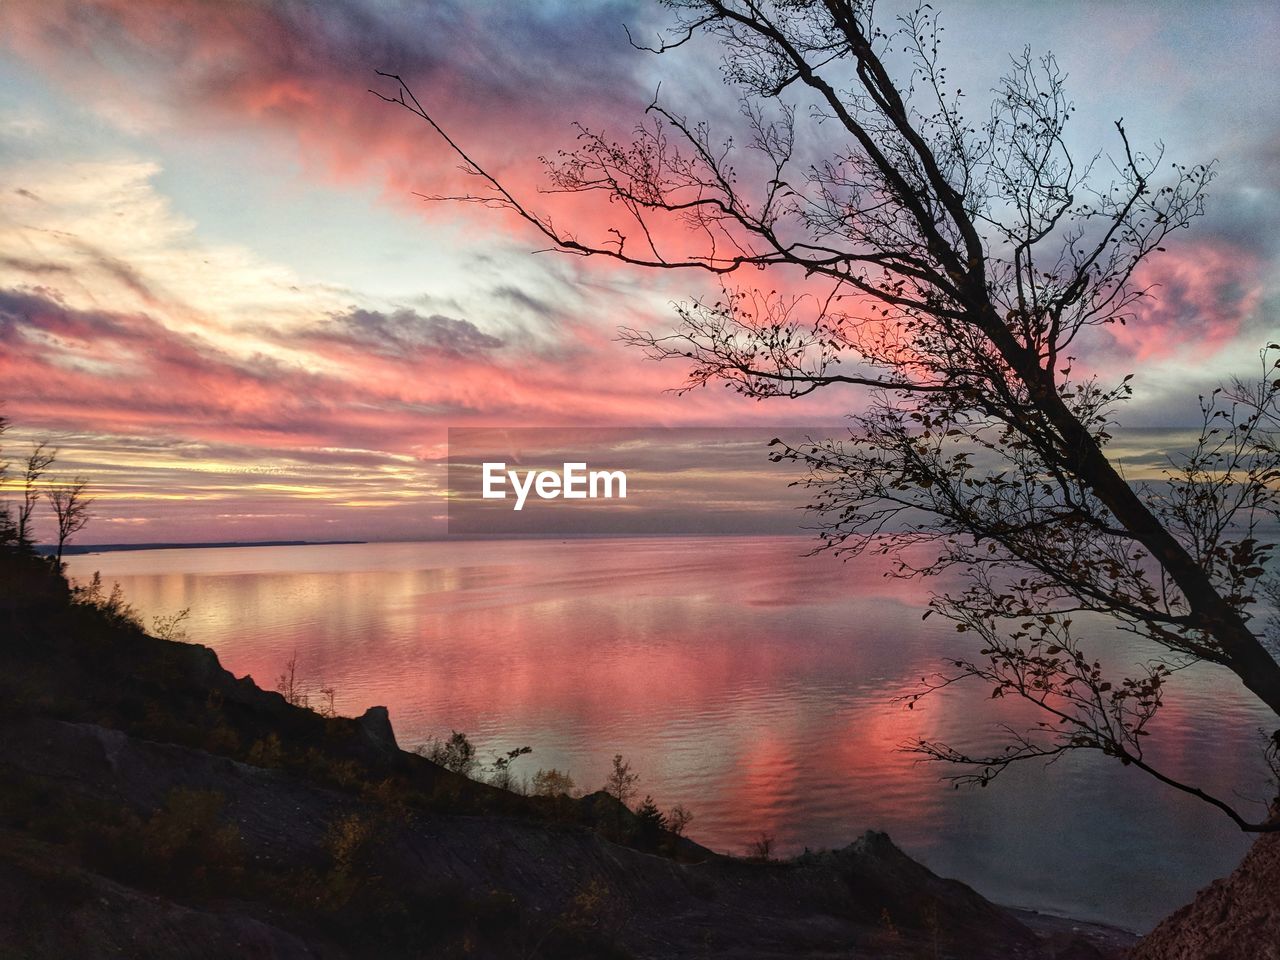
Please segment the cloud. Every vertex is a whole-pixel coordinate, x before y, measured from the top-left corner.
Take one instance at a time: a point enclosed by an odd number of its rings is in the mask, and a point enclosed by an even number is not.
[[[0,264],[9,410],[61,429],[97,428],[111,434],[155,434],[231,442],[334,446],[407,452],[442,434],[447,422],[713,422],[732,414],[730,398],[710,394],[685,402],[661,394],[680,372],[646,363],[613,341],[613,323],[649,323],[655,302],[651,288],[578,284],[573,273],[551,269],[531,278],[499,259],[466,266],[476,283],[442,299],[428,288],[415,295],[392,298],[312,281],[240,245],[206,243],[155,187],[161,168],[149,161],[79,162],[46,168],[5,167],[4,176],[45,199],[37,205],[12,193],[0,195],[0,247],[11,252]]]
[[[287,138],[315,172],[343,180],[380,175],[397,196],[448,180],[458,183],[455,159],[426,127],[373,98],[368,88],[394,89],[374,74],[379,69],[402,75],[453,128],[467,130],[499,167],[517,155],[524,163],[562,139],[570,119],[607,117],[622,98],[643,108],[633,75],[644,56],[626,46],[621,24],[651,21],[655,14],[638,4],[613,2],[535,8],[470,0],[390,5],[358,0],[333,0],[322,5],[292,0],[226,6],[195,0],[161,0],[143,5],[130,0],[11,0],[0,7],[0,32],[14,53],[41,67],[121,127],[142,131],[260,128]],[[570,105],[573,110],[552,133],[546,119]]]
[[[1107,329],[1123,357],[1146,364],[1175,357],[1192,350],[1201,362],[1226,346],[1254,322],[1265,298],[1264,271],[1259,257],[1247,249],[1209,238],[1182,244],[1147,261],[1136,281],[1148,286],[1149,294],[1135,306],[1134,317],[1123,326],[1113,325]]]
[[[304,342],[338,344],[398,359],[411,359],[426,353],[467,354],[499,348],[504,344],[500,338],[484,333],[470,321],[437,314],[425,316],[410,308],[403,307],[387,312],[353,307],[342,313],[334,314],[314,326],[300,330],[291,339]]]
[[[557,312],[550,304],[518,287],[510,284],[505,284],[495,288],[493,292],[494,296],[511,303],[544,320],[554,320]]]
[[[305,283],[292,271],[258,257],[244,245],[202,242],[196,235],[196,223],[176,212],[170,200],[155,187],[163,169],[150,160],[51,160],[26,162],[0,168],[6,181],[24,183],[42,199],[36,202],[17,192],[0,193],[0,246],[7,254],[0,262],[0,286],[55,285],[65,304],[81,309],[146,310],[165,314],[170,322],[194,329],[232,328],[268,314],[277,319],[341,306],[332,295]]]
[[[64,451],[63,468],[88,475],[99,498],[97,517],[122,520],[111,539],[182,539],[189,524],[215,526],[229,537],[314,536],[373,537],[431,536],[442,533],[444,468],[430,453],[444,442],[446,426],[580,422],[590,424],[724,416],[714,392],[694,404],[676,402],[658,392],[651,366],[631,367],[608,354],[616,345],[594,342],[587,331],[575,358],[504,355],[497,340],[454,318],[353,308],[292,339],[292,348],[309,363],[289,362],[256,351],[239,356],[194,333],[172,329],[150,313],[76,309],[45,288],[0,289],[0,378],[10,392],[6,412],[20,428],[18,439],[51,433]],[[660,475],[679,475],[677,451],[650,464]]]
[[[11,256],[0,256],[0,268],[11,270],[19,273],[34,276],[44,276],[57,274],[68,275],[73,272],[70,266],[63,264]]]
[[[314,436],[316,410],[332,406],[336,385],[321,377],[261,355],[235,357],[199,337],[171,329],[149,314],[74,309],[59,301],[49,290],[0,290],[0,342],[6,347],[0,361],[12,409],[66,426],[87,424],[108,432],[127,432],[159,424],[197,436],[265,434]]]
[[[682,380],[678,366],[649,364],[612,341],[616,324],[663,330],[667,301],[701,291],[689,274],[630,272],[604,262],[514,256],[539,243],[526,224],[479,208],[421,204],[411,193],[474,189],[433,131],[368,93],[376,67],[401,73],[438,118],[519,192],[591,241],[617,223],[639,244],[640,232],[619,224],[616,206],[534,192],[545,182],[535,158],[571,142],[573,119],[625,140],[653,92],[656,69],[670,73],[669,96],[715,118],[726,113],[712,57],[653,58],[628,48],[620,26],[653,36],[664,13],[640,2],[522,3],[470,0],[394,5],[370,0],[279,0],[226,4],[195,0],[5,0],[0,3],[0,44],[44,97],[20,117],[0,116],[0,178],[13,187],[0,194],[0,357],[9,416],[33,426],[83,437],[120,490],[133,489],[111,464],[173,462],[195,497],[246,498],[231,513],[296,517],[298,503],[397,503],[397,490],[423,491],[403,465],[439,445],[448,425],[682,424],[826,421],[858,403],[848,392],[824,392],[798,404],[745,404],[723,389],[674,398],[660,392]],[[1138,362],[1185,392],[1188,371],[1202,372],[1267,325],[1266,305],[1275,277],[1276,154],[1264,124],[1244,140],[1239,168],[1224,180],[1223,210],[1143,276],[1159,287],[1133,323],[1098,339],[1090,361],[1127,372]],[[412,266],[335,280],[294,248],[272,257],[263,232],[287,242],[306,230],[285,198],[301,181],[317,190],[320,213],[331,195],[362,211],[380,194],[396,218],[409,209],[436,219],[423,233],[424,246],[445,248],[421,278]],[[213,231],[258,222],[247,217],[197,225],[188,191],[229,182],[224,172],[186,179],[176,161],[227,145],[263,159],[242,172],[254,181],[264,229],[212,242]],[[1082,50],[1156,50],[1160,37],[1147,44],[1123,37],[1091,38]],[[83,122],[85,134],[65,156],[50,120]],[[262,464],[283,464],[293,494],[245,471]],[[695,241],[675,222],[656,232],[678,252]],[[409,264],[398,237],[380,234],[379,256]],[[798,293],[799,281],[769,273],[769,286]],[[125,135],[98,145],[103,118]],[[1198,89],[1198,72],[1183,70],[1178,89]],[[1036,15],[1034,19],[1062,32],[1061,18]],[[960,28],[978,29],[979,4]],[[1130,70],[1116,55],[1107,69]]]

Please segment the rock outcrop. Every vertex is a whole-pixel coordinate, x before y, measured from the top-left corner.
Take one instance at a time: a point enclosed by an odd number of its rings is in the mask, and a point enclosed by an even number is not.
[[[1130,960],[1280,960],[1280,833],[1262,834],[1239,866],[1228,877],[1215,881],[1197,894],[1193,901],[1163,920],[1132,952]]]

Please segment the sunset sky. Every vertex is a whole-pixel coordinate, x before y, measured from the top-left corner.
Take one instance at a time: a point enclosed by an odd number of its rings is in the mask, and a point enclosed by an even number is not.
[[[417,199],[459,186],[456,161],[424,124],[368,94],[378,68],[400,74],[474,155],[538,202],[539,156],[571,144],[573,120],[626,136],[661,82],[664,103],[729,124],[737,108],[720,84],[714,47],[694,44],[660,58],[632,49],[623,32],[652,37],[666,21],[662,8],[646,2],[302,0],[0,0],[0,410],[13,421],[5,452],[18,455],[29,438],[50,436],[62,450],[62,470],[88,476],[98,497],[87,542],[301,538],[405,539],[442,533],[445,430],[465,426],[661,426],[833,423],[859,400],[850,392],[758,405],[719,388],[673,397],[682,372],[613,342],[618,325],[661,329],[672,324],[671,301],[705,292],[705,280],[532,251],[543,245],[508,214]],[[1280,265],[1280,78],[1274,68],[1280,9],[1269,3],[940,2],[948,64],[979,106],[1014,51],[1052,49],[1069,75],[1081,152],[1116,146],[1109,125],[1122,116],[1135,142],[1165,141],[1170,157],[1190,163],[1219,159],[1209,212],[1143,278],[1160,286],[1158,302],[1134,325],[1099,332],[1085,353],[1094,370],[1138,374],[1126,423],[1143,428],[1183,428],[1195,418],[1195,394],[1225,376],[1254,369],[1258,347],[1276,334]],[[1169,434],[1141,432],[1124,441],[1151,459]],[[584,214],[588,231],[607,224],[606,211]]]

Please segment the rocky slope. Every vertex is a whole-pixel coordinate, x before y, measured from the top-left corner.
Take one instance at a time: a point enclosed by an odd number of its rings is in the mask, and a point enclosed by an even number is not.
[[[958,882],[942,880],[901,853],[884,834],[869,833],[842,850],[763,864],[707,854],[700,862],[681,862],[615,844],[586,826],[499,815],[473,816],[396,809],[267,769],[175,745],[150,742],[102,726],[25,717],[0,724],[0,768],[8,784],[33,798],[31,817],[57,809],[127,811],[140,820],[204,797],[216,797],[218,829],[230,828],[226,845],[206,844],[205,866],[243,875],[248,863],[255,874],[315,884],[318,897],[340,909],[352,900],[394,886],[399,901],[435,912],[443,901],[492,899],[493,922],[509,928],[489,956],[537,955],[538,942],[570,930],[621,956],[652,957],[1096,957],[1083,941],[1048,944],[1017,919]],[[299,906],[259,897],[241,902],[208,879],[186,889],[178,876],[158,886],[121,851],[74,856],[62,846],[11,830],[0,842],[0,884],[22,908],[0,916],[4,942],[24,945],[30,956],[116,956],[142,948],[156,956],[213,957],[230,948],[269,957],[342,956],[364,954],[338,935],[298,927]],[[355,847],[345,873],[335,846],[334,824],[351,830]],[[159,844],[168,831],[142,826],[136,840]],[[113,867],[136,887],[103,877]],[[206,828],[198,821],[181,827],[192,832]]]
[[[1236,871],[1198,893],[1194,900],[1162,921],[1132,952],[1130,960],[1280,960],[1280,833],[1261,835]]]

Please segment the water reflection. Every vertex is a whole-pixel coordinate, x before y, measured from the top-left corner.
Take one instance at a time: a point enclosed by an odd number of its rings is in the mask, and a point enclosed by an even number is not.
[[[344,713],[386,704],[403,746],[459,728],[490,749],[533,745],[527,768],[567,768],[583,788],[602,784],[611,755],[621,751],[643,775],[640,787],[665,805],[680,801],[696,813],[690,834],[711,847],[738,852],[764,831],[785,851],[841,845],[868,828],[886,829],[901,846],[939,872],[965,880],[996,900],[1144,928],[1238,861],[1248,841],[1204,806],[1095,758],[1069,758],[1051,767],[1010,771],[989,789],[954,791],[896,747],[907,737],[928,736],[971,745],[989,738],[992,718],[1017,719],[1016,705],[989,701],[980,689],[953,688],[911,713],[890,701],[967,641],[934,621],[921,622],[925,587],[883,578],[873,562],[802,557],[806,543],[778,538],[405,544],[155,551],[75,557],[72,574],[118,580],[135,606],[148,617],[191,607],[190,638],[214,647],[228,668],[269,688],[292,653],[312,686],[333,685]],[[1264,720],[1228,676],[1178,677],[1178,696],[1158,726],[1160,759],[1207,788],[1262,790],[1259,755],[1236,750]],[[1129,637],[1112,657],[1123,663],[1146,656]]]

